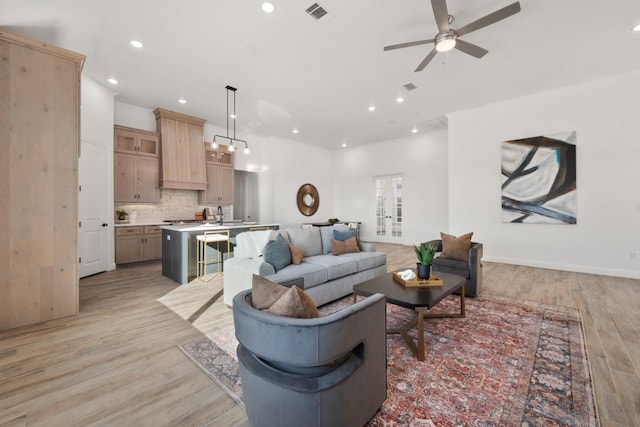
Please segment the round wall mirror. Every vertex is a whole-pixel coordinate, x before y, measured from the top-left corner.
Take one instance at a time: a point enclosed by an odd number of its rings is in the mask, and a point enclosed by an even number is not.
[[[297,205],[299,210],[303,215],[308,216],[315,214],[318,209],[319,205],[319,195],[317,190],[315,186],[308,183],[301,186],[298,191],[297,196]]]

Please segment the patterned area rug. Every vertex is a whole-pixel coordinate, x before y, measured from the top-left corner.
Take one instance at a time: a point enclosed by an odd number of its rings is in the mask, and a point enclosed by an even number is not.
[[[381,427],[412,426],[599,426],[580,313],[576,308],[546,306],[496,297],[481,296],[466,300],[466,319],[428,319],[425,323],[425,361],[419,363],[400,335],[387,335],[387,377],[388,397],[381,408],[367,425]],[[223,330],[180,347],[183,352],[242,406],[242,393],[235,350],[237,342],[232,331]],[[413,316],[413,311],[387,304],[387,325],[390,329],[406,322]],[[459,297],[453,296],[444,300],[430,312],[459,310]],[[320,313],[325,315],[352,303],[350,296],[321,308]]]

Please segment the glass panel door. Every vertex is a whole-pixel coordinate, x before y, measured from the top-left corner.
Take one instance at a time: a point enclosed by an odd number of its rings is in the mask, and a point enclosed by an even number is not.
[[[384,176],[374,177],[373,187],[374,189],[374,213],[375,235],[376,241],[395,243],[401,243],[402,231],[402,175],[390,175]]]

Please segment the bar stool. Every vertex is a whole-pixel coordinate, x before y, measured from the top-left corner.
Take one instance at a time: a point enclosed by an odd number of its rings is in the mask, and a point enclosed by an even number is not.
[[[220,244],[226,241],[227,250],[227,254],[230,254],[230,237],[229,230],[218,230],[214,231],[207,231],[203,234],[196,237],[197,245],[196,279],[202,282],[206,282],[209,280],[202,279],[207,277],[207,265],[213,263],[218,265],[216,275],[220,273],[223,259],[223,254],[220,249],[221,249]],[[207,246],[211,245],[212,250],[214,242],[217,255],[215,258],[207,258]]]

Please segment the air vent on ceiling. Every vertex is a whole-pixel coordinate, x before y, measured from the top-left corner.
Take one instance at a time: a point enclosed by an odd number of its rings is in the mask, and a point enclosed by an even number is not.
[[[316,20],[319,20],[324,17],[328,14],[327,10],[325,9],[317,3],[314,3],[306,9],[306,12]]]
[[[412,83],[408,83],[402,86],[408,91],[411,91],[417,89],[417,86]]]

